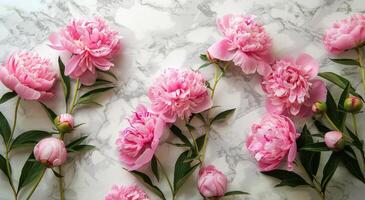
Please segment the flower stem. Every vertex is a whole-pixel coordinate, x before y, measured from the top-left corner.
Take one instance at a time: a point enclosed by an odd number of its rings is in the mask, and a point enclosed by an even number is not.
[[[63,177],[60,177],[58,178],[59,188],[60,196],[60,200],[64,200],[65,199],[64,190]],[[62,176],[62,166],[59,166],[58,169],[58,173]]]
[[[325,118],[328,122],[335,130],[340,131],[337,127],[325,112],[324,115]]]
[[[365,93],[365,67],[363,61],[363,52],[361,48],[357,48],[356,51],[358,55],[358,61],[360,66],[360,70],[362,81],[362,83],[364,90]]]
[[[14,118],[13,125],[11,131],[11,133],[9,137],[9,141],[6,144],[6,151],[5,155],[6,159],[7,172],[9,176],[8,179],[9,179],[9,183],[11,187],[13,194],[15,200],[17,200],[17,192],[15,188],[14,184],[11,177],[11,172],[10,161],[9,157],[11,144],[13,138],[13,134],[14,134],[17,121],[17,116],[20,103],[21,99],[22,98],[18,97],[17,100],[14,113]]]
[[[356,135],[358,135],[357,127],[357,123],[356,116],[353,112],[352,114],[352,118],[353,128],[355,132]]]
[[[155,157],[157,161],[160,166],[162,172],[164,176],[167,181],[170,188],[172,194],[173,200],[175,200],[175,194],[173,186],[166,172],[166,171],[163,166],[159,159],[158,159],[156,155]]]
[[[29,200],[38,186],[43,177],[45,173],[47,168],[44,168],[41,173],[37,180],[36,184],[34,185],[30,193],[26,199],[27,200]]]
[[[80,84],[80,80],[78,79],[77,78],[74,90],[73,99],[71,103],[70,109],[69,113],[72,114],[75,108],[76,104],[76,102],[79,90]]]

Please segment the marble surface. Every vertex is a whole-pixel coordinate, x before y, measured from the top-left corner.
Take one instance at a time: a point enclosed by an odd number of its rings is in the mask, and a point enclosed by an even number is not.
[[[355,12],[364,12],[365,1],[361,0],[193,0],[74,0],[70,1],[54,0],[0,0],[0,60],[3,61],[10,52],[19,49],[26,49],[36,51],[52,60],[56,67],[58,52],[47,47],[47,38],[50,33],[65,25],[71,18],[87,17],[99,15],[105,18],[123,37],[124,51],[116,60],[118,67],[114,70],[119,78],[116,88],[99,100],[106,106],[77,110],[76,121],[86,123],[69,138],[80,135],[89,135],[88,142],[96,146],[96,150],[74,158],[65,168],[66,196],[67,200],[103,199],[105,193],[115,184],[127,184],[138,183],[134,177],[122,169],[116,150],[115,141],[119,131],[126,125],[125,119],[139,102],[147,102],[146,91],[153,80],[164,68],[171,67],[195,68],[201,64],[198,55],[206,50],[208,46],[220,37],[215,25],[215,18],[227,13],[255,14],[273,38],[273,48],[276,56],[295,55],[305,51],[319,60],[322,71],[330,70],[345,74],[352,78],[354,82],[359,83],[358,74],[356,68],[340,66],[329,62],[321,41],[323,32],[333,21],[346,17]],[[253,122],[257,121],[264,112],[263,103],[264,97],[256,76],[245,76],[236,69],[232,69],[218,86],[214,103],[223,107],[218,109],[237,107],[237,112],[225,123],[214,127],[209,141],[207,162],[215,165],[229,177],[229,190],[246,190],[252,195],[231,197],[231,199],[272,200],[318,200],[315,191],[304,187],[292,188],[273,188],[277,181],[259,173],[254,162],[244,147],[246,137]],[[353,178],[341,167],[336,173],[328,188],[328,200],[361,200],[365,194],[365,186]],[[37,103],[23,101],[20,108],[19,121],[16,131],[17,134],[30,129],[51,129],[46,116]],[[47,200],[58,199],[58,187],[52,172],[48,172],[33,197],[34,200]],[[173,161],[181,150],[166,144],[161,144],[158,155],[172,177]],[[195,178],[191,178],[176,199],[202,200],[196,189]],[[23,164],[27,150],[13,153],[12,162],[15,177],[19,177],[20,168]],[[10,200],[9,187],[1,173],[0,178],[0,200]],[[0,109],[11,121],[15,100],[1,105]],[[62,113],[63,105],[58,94],[59,101],[47,102],[54,109]],[[167,186],[164,181],[161,186],[169,199],[170,194]],[[206,68],[203,72],[208,78],[212,78],[212,71]],[[0,85],[0,95],[8,90]],[[151,194],[151,199],[159,199]]]

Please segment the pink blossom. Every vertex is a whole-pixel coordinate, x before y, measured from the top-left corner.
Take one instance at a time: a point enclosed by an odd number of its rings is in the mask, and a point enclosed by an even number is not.
[[[41,58],[38,54],[30,52],[24,51],[11,54],[5,63],[0,65],[0,80],[5,86],[14,91],[23,99],[28,100],[43,100],[55,96],[52,90],[56,79],[56,74],[50,70],[51,62],[47,59]]]
[[[172,123],[176,121],[177,117],[184,118],[190,117],[192,113],[198,113],[204,111],[212,106],[212,102],[208,92],[208,89],[205,84],[205,80],[202,74],[188,70],[168,69],[161,74],[149,89],[148,96],[152,103],[152,110],[167,122],[171,122]]]
[[[143,190],[138,187],[134,185],[128,186],[115,186],[117,185],[113,186],[111,191],[105,196],[105,200],[149,200],[148,195]]]
[[[208,50],[209,55],[214,58],[224,61],[233,61],[235,65],[240,66],[245,74],[251,74],[257,72],[261,75],[265,75],[269,74],[271,70],[270,65],[273,61],[273,57],[270,50],[272,45],[271,39],[265,30],[263,26],[258,23],[254,20],[255,16],[250,16],[234,15],[230,14],[217,19],[217,25],[219,30],[225,37],[213,44]]]
[[[63,133],[67,133],[72,131],[74,127],[74,119],[72,115],[68,113],[65,113],[60,115],[55,118],[54,122],[56,126],[59,131],[59,132]]]
[[[341,149],[343,145],[343,134],[341,132],[335,131],[330,131],[325,134],[324,139],[325,143],[328,148],[337,149]]]
[[[325,101],[326,95],[326,90],[324,82],[316,78],[319,68],[318,64],[310,55],[302,54],[295,60],[289,57],[275,61],[277,62],[272,66],[273,72],[263,79],[262,85],[264,90],[267,94],[266,106],[267,110],[271,113],[288,115],[289,116],[296,116],[307,117],[313,114],[311,108],[314,103],[318,101]]]
[[[39,141],[35,147],[33,152],[34,152],[35,159],[40,162],[40,163],[49,165],[51,167],[55,167],[64,164],[67,158],[67,150],[66,150],[64,142],[58,138],[50,137],[51,138],[46,138]]]
[[[60,123],[67,123],[70,127],[74,127],[74,119],[72,115],[67,113],[63,113],[65,114],[61,114],[59,119]]]
[[[116,142],[118,148],[121,161],[122,161],[127,169],[131,171],[138,169],[149,162],[152,158],[157,148],[165,127],[165,122],[156,115],[147,110],[146,106],[139,105],[136,112],[132,116],[129,120],[130,126],[125,129],[121,132],[119,137]]]
[[[200,169],[199,173],[198,186],[199,191],[203,196],[208,198],[211,197],[217,197],[224,196],[224,195],[227,190],[227,177],[221,172],[211,165],[210,165]]]
[[[92,85],[95,81],[97,76],[96,69],[106,71],[115,65],[111,61],[112,56],[118,52],[119,48],[119,40],[118,33],[111,30],[104,20],[96,16],[94,19],[88,20],[83,19],[77,20],[73,20],[65,27],[61,29],[58,33],[54,33],[49,36],[50,44],[51,47],[58,50],[62,50],[72,53],[72,58],[65,64],[65,75],[69,76],[74,79],[79,79],[85,85]]]
[[[287,166],[289,170],[293,170],[293,162],[295,159],[297,151],[296,140],[299,136],[293,123],[288,117],[281,115],[270,114],[266,114],[262,119],[260,124],[255,124],[251,127],[252,131],[250,135],[248,136],[246,146],[247,148],[258,163],[259,169],[262,171],[268,171],[273,170],[279,167],[280,163],[287,157]]]
[[[344,52],[346,50],[354,48],[364,43],[365,41],[365,15],[360,13],[353,15],[349,18],[334,23],[326,32],[323,39],[324,44],[326,48],[330,53],[337,54]]]

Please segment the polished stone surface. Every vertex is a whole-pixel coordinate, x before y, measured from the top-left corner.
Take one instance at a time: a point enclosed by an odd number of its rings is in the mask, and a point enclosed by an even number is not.
[[[98,147],[96,150],[77,157],[65,167],[66,193],[67,200],[92,200],[103,199],[105,193],[115,184],[139,184],[134,177],[122,169],[116,150],[115,140],[120,129],[126,126],[126,118],[139,102],[148,102],[146,91],[153,80],[164,68],[173,67],[196,68],[201,62],[198,55],[203,52],[220,37],[215,25],[216,17],[228,13],[255,14],[273,38],[273,48],[276,56],[297,55],[302,52],[309,53],[320,61],[322,71],[331,70],[351,77],[356,83],[360,82],[357,71],[354,67],[344,67],[330,62],[321,41],[324,30],[334,21],[358,12],[364,12],[365,1],[361,0],[203,0],[72,0],[68,1],[54,0],[0,0],[0,58],[3,62],[7,55],[14,50],[21,49],[33,50],[52,60],[56,67],[58,52],[46,46],[48,35],[67,23],[72,18],[87,17],[99,15],[105,18],[123,37],[124,51],[116,60],[118,66],[115,70],[119,80],[115,89],[100,99],[104,106],[77,110],[76,123],[87,123],[76,130],[75,135],[89,135],[88,142]],[[273,188],[277,181],[259,173],[255,164],[244,145],[252,123],[257,121],[264,112],[263,102],[264,95],[260,87],[258,77],[244,75],[237,69],[232,69],[222,81],[218,87],[214,104],[222,106],[216,111],[236,107],[237,111],[227,122],[213,127],[213,131],[209,142],[207,162],[215,165],[229,177],[229,190],[246,190],[252,195],[231,197],[230,199],[270,200],[315,200],[319,199],[314,191],[305,187],[291,188]],[[328,200],[364,200],[365,186],[350,176],[341,166],[328,188]],[[17,134],[30,129],[40,129],[49,130],[51,126],[48,122],[45,114],[37,103],[22,101],[20,110],[19,122],[16,130]],[[32,198],[39,200],[58,199],[58,191],[56,179],[49,171]],[[158,155],[172,176],[173,161],[180,150],[167,144],[161,144]],[[191,178],[176,199],[202,199],[196,190],[195,179]],[[14,177],[19,177],[20,168],[29,149],[13,154]],[[0,200],[10,200],[10,187],[4,182],[5,178],[1,173],[0,178]],[[15,100],[1,105],[0,109],[11,121]],[[61,113],[63,106],[60,93],[57,101],[47,103]],[[163,181],[163,190],[169,199],[170,194],[167,185]],[[212,69],[202,70],[208,78],[212,78]],[[8,90],[0,85],[1,95]],[[151,194],[151,199],[158,198]]]

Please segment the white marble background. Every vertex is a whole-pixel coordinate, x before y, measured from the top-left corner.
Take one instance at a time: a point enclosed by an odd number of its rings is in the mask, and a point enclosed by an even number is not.
[[[146,93],[148,87],[163,68],[170,67],[197,67],[201,62],[198,55],[204,52],[210,44],[220,37],[215,25],[215,17],[228,13],[254,14],[263,23],[273,39],[274,52],[278,57],[290,54],[295,56],[302,52],[309,53],[320,61],[322,71],[330,70],[351,76],[355,82],[359,83],[358,74],[355,68],[340,66],[329,62],[321,41],[324,30],[334,21],[358,12],[364,12],[365,0],[199,0],[74,0],[70,1],[54,0],[0,0],[0,60],[4,61],[7,55],[14,50],[23,49],[38,51],[42,56],[51,58],[56,67],[58,52],[47,47],[47,38],[50,33],[65,25],[71,18],[88,17],[95,15],[103,16],[123,37],[124,51],[117,60],[118,66],[115,70],[119,77],[117,87],[100,100],[105,107],[83,109],[77,110],[76,121],[88,124],[78,128],[75,135],[89,135],[88,142],[97,146],[97,150],[75,158],[66,168],[66,199],[71,200],[101,200],[113,184],[127,184],[138,183],[135,178],[123,170],[118,159],[115,142],[119,130],[126,125],[125,119],[139,102],[147,102]],[[246,137],[250,130],[250,125],[259,119],[264,112],[263,103],[264,95],[259,86],[257,77],[244,75],[237,70],[232,71],[222,81],[218,87],[215,103],[223,108],[238,107],[237,111],[229,121],[222,125],[214,127],[208,149],[208,163],[212,163],[229,176],[229,190],[246,190],[252,195],[231,197],[231,199],[272,200],[318,200],[315,191],[304,187],[292,188],[273,188],[277,181],[260,174],[244,146]],[[365,186],[353,178],[345,170],[339,169],[329,187],[328,200],[364,200]],[[17,134],[30,129],[51,129],[45,114],[37,103],[22,101],[19,113],[19,122],[16,130]],[[58,199],[57,182],[50,171],[43,180],[32,199],[37,200]],[[172,175],[173,163],[179,150],[164,143],[158,150],[159,156],[168,169],[169,174]],[[202,199],[197,192],[194,179],[190,179],[177,198],[195,200]],[[13,154],[12,164],[14,168],[14,176],[18,177],[25,158],[24,151]],[[2,173],[0,179],[0,200],[10,200],[10,189]],[[15,101],[0,105],[0,110],[12,121],[13,109]],[[51,107],[61,112],[62,105],[60,97],[59,101],[47,102]],[[169,190],[164,182],[163,190],[169,198]],[[0,85],[0,95],[8,90]],[[208,78],[213,74],[208,70],[204,70]],[[158,199],[151,194],[151,199]]]

